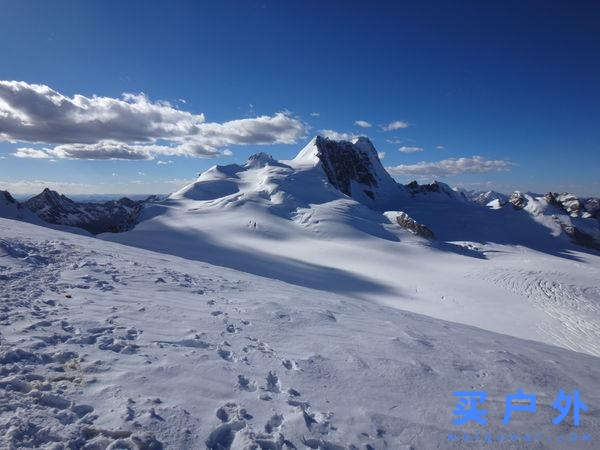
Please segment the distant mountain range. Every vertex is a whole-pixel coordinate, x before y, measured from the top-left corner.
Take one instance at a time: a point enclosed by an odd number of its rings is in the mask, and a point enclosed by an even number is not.
[[[202,209],[214,211],[217,204],[224,209],[250,201],[260,200],[271,212],[295,220],[308,206],[334,200],[352,199],[356,202],[348,216],[356,215],[358,220],[366,214],[375,222],[386,219],[415,233],[431,237],[437,235],[435,223],[423,223],[434,209],[440,217],[452,221],[452,211],[457,203],[492,209],[510,208],[530,215],[550,229],[557,235],[564,234],[577,244],[600,249],[600,198],[579,198],[569,193],[548,193],[544,195],[518,192],[507,195],[493,191],[469,191],[454,189],[443,183],[419,184],[415,181],[405,185],[397,183],[384,168],[370,139],[360,137],[352,142],[331,140],[317,135],[290,161],[278,161],[264,152],[251,156],[245,165],[214,166],[199,176],[197,180],[165,199],[154,195],[142,200],[121,199],[102,202],[76,202],[63,195],[49,189],[21,203],[17,202],[8,192],[0,191],[0,216],[35,222],[39,219],[45,223],[82,228],[92,234],[124,232],[133,229],[145,217],[144,212],[149,205],[170,205],[175,201],[184,199],[203,202]],[[447,204],[445,212],[440,210],[439,202]],[[379,213],[381,220],[372,218]],[[383,215],[386,211],[398,213]]]
[[[17,202],[10,193],[0,190],[0,217],[13,218],[35,223],[46,223],[80,228],[92,234],[97,234],[105,232],[121,232],[132,228],[136,224],[144,203],[158,200],[158,197],[151,196],[144,200],[131,200],[127,198],[122,198],[118,200],[98,203],[90,202],[76,202],[63,195],[46,188],[39,194],[21,203]]]

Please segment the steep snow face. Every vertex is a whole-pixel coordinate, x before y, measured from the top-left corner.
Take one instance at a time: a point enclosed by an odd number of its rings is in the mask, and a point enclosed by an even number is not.
[[[145,201],[135,201],[125,198],[119,200],[102,203],[80,203],[76,202],[47,188],[37,196],[31,198],[24,203],[26,207],[33,211],[42,219],[50,224],[65,225],[82,228],[93,234],[108,232],[120,232],[131,228],[137,223],[137,219]]]
[[[403,187],[396,182],[383,167],[380,161],[376,150],[370,140],[365,137],[360,137],[352,142],[331,140],[317,135],[289,164],[297,168],[312,167],[321,167],[332,186],[346,195],[377,209],[394,204],[405,195]]]

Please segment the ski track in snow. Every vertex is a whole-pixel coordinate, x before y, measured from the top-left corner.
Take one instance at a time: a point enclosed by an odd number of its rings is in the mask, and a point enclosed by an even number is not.
[[[561,343],[564,347],[577,351],[585,352],[600,357],[600,343],[597,338],[600,334],[600,285],[581,286],[573,284],[568,274],[558,271],[550,271],[518,269],[498,268],[476,273],[477,277],[486,280],[526,299],[546,314],[552,321],[543,321],[537,324],[540,333],[547,336],[548,340]]]

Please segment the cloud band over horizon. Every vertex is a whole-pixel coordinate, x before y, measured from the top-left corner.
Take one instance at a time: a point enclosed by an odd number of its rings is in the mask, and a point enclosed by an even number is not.
[[[159,155],[187,156],[207,158],[231,154],[225,147],[232,145],[256,145],[293,144],[306,135],[306,125],[288,112],[278,112],[274,114],[228,121],[223,123],[205,122],[205,114],[195,114],[175,108],[170,103],[162,101],[152,101],[143,93],[135,94],[125,93],[119,98],[78,95],[69,98],[43,84],[30,84],[20,81],[0,81],[0,141],[20,142],[28,145],[17,150],[15,156],[26,158],[51,158],[147,160]],[[40,149],[32,148],[31,145],[44,145],[53,147]]]
[[[509,161],[501,160],[490,160],[480,156],[471,156],[473,157],[451,158],[434,162],[422,162],[414,164],[405,165],[403,164],[395,166],[386,167],[387,171],[394,175],[434,176],[452,176],[470,173],[482,173],[496,171],[507,171],[516,164]]]

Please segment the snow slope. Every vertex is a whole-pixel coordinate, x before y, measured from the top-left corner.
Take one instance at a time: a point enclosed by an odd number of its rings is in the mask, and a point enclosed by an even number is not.
[[[600,326],[599,303],[600,258],[598,252],[574,245],[552,217],[509,207],[493,209],[471,203],[462,195],[443,184],[399,186],[388,176],[364,138],[354,144],[315,138],[291,161],[276,161],[267,154],[258,154],[243,165],[216,166],[201,175],[198,180],[174,194],[165,203],[148,207],[143,214],[141,223],[128,233],[99,235],[104,239],[225,267],[302,286],[358,298],[366,302],[414,312],[600,356]],[[416,237],[389,217],[398,217],[403,212],[435,234],[435,240]],[[520,286],[554,285],[551,296],[543,289],[521,290]]]
[[[0,447],[5,448],[235,448],[405,449],[464,448],[468,444],[447,442],[448,433],[489,431],[495,440],[500,433],[540,433],[542,443],[510,442],[491,444],[511,448],[565,448],[555,440],[571,432],[588,433],[592,441],[570,443],[568,448],[594,448],[600,437],[599,394],[600,358],[401,310],[370,299],[366,294],[382,282],[375,279],[344,287],[344,272],[327,271],[316,290],[301,285],[315,282],[307,257],[273,259],[273,264],[297,265],[299,278],[289,283],[195,261],[206,251],[193,240],[176,248],[186,259],[0,218],[0,274],[2,303],[0,353]],[[487,392],[488,426],[451,424],[455,390],[482,390]],[[558,414],[551,406],[559,389],[578,389],[589,410],[582,413],[580,427],[573,427],[571,417],[555,427],[550,420]],[[514,412],[508,426],[502,425],[505,395],[518,389],[537,394],[537,413]],[[422,251],[435,252],[418,240],[409,241],[400,233],[404,246],[387,251],[402,253],[406,263],[396,274],[404,280],[404,293],[409,291],[407,270]],[[467,256],[436,250],[438,271],[467,260]],[[188,221],[197,224],[207,217],[190,209],[198,203],[189,202]],[[278,232],[274,225],[266,231],[263,217],[253,216],[259,233]],[[336,245],[340,251],[350,240],[331,243],[318,253],[322,256]],[[172,205],[149,222],[168,219],[176,207]],[[509,278],[499,272],[491,282],[514,286]],[[540,296],[536,282],[526,288],[532,297]],[[301,242],[295,242],[298,249],[309,243],[298,225]],[[508,266],[515,254],[509,254],[495,267]],[[363,237],[363,252],[377,242]],[[544,277],[538,273],[521,275],[518,280]],[[270,253],[257,254],[258,265]],[[572,296],[583,295],[576,289],[571,289]],[[421,302],[416,296],[404,302]],[[438,302],[458,302],[459,297]]]

